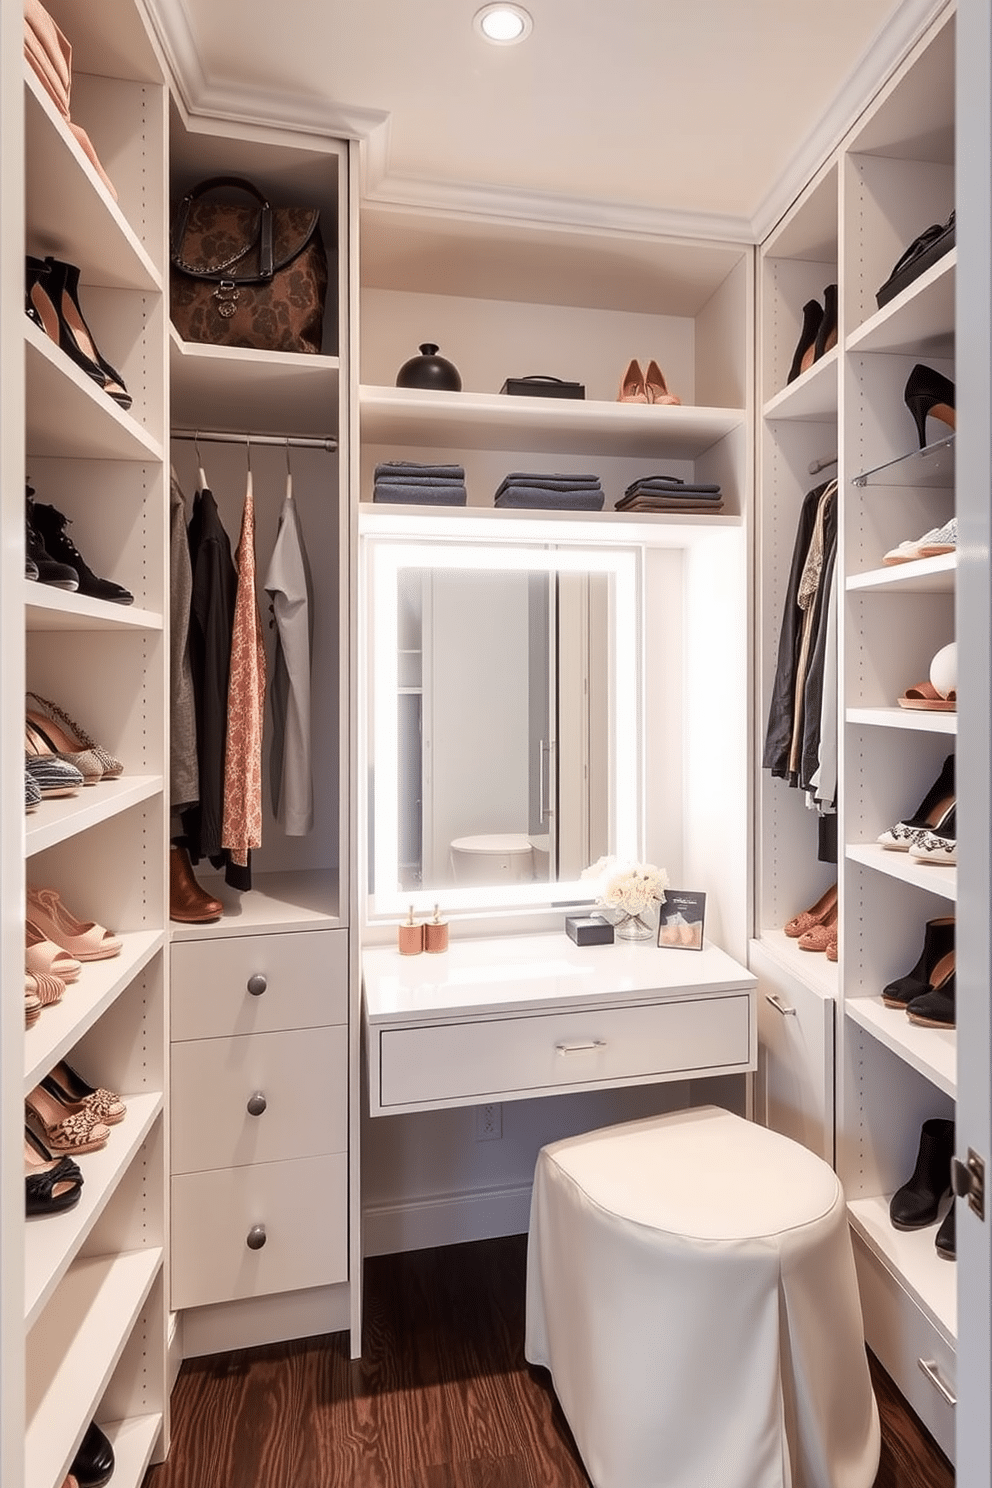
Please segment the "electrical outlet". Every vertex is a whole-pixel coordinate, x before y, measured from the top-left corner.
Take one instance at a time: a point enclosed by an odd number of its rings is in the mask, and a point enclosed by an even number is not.
[[[476,1141],[498,1140],[502,1138],[502,1108],[500,1103],[488,1103],[476,1107]]]

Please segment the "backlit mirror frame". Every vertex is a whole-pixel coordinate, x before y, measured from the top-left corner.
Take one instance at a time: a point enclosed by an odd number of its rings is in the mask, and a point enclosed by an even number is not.
[[[412,891],[399,888],[398,625],[399,572],[408,569],[602,573],[612,577],[611,647],[613,715],[610,737],[612,797],[613,855],[620,860],[636,860],[642,835],[641,744],[641,563],[638,549],[524,544],[520,542],[417,542],[394,536],[363,536],[367,591],[365,651],[371,715],[368,725],[368,761],[372,771],[373,854],[369,906],[374,917],[396,917],[413,905],[415,911],[431,910],[439,900],[446,911],[494,910],[588,903],[599,891],[595,880],[476,885]]]

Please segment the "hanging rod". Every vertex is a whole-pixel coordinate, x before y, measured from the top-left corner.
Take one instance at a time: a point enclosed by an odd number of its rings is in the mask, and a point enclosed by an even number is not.
[[[337,452],[338,442],[334,436],[317,437],[258,434],[239,431],[201,430],[174,428],[171,432],[171,438],[182,441],[207,443],[212,442],[241,444],[257,446],[273,446],[281,448],[306,448],[321,449],[330,453]]]

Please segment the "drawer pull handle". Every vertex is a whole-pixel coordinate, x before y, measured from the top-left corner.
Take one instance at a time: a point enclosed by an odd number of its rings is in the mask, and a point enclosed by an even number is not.
[[[563,1057],[570,1054],[588,1052],[605,1047],[606,1043],[605,1039],[591,1039],[593,1040],[560,1042],[555,1045],[556,1052]]]
[[[258,973],[253,975],[248,979],[247,986],[247,990],[249,994],[256,997],[261,995],[267,990],[267,979],[264,974]]]
[[[256,1224],[250,1230],[246,1238],[246,1243],[248,1248],[254,1251],[260,1250],[266,1243],[267,1236],[264,1224]]]
[[[775,994],[766,994],[766,1001],[774,1008],[783,1015],[796,1015],[796,1008],[785,1003]]]
[[[956,1396],[940,1377],[937,1361],[929,1361],[919,1358],[918,1363],[921,1370],[951,1407],[955,1407],[957,1403]]]
[[[267,1101],[264,1093],[260,1091],[256,1091],[249,1098],[246,1109],[251,1116],[256,1117],[261,1116],[267,1108]]]

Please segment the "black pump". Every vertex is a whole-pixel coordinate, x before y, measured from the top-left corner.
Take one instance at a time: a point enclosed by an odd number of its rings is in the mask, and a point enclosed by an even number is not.
[[[926,447],[926,420],[928,416],[936,418],[952,430],[956,429],[955,384],[934,369],[918,363],[912,370],[905,386],[904,399],[913,416],[916,426],[921,450]]]
[[[838,285],[834,283],[825,287],[823,314],[814,345],[814,361],[818,360],[837,344],[838,334]]]
[[[951,1163],[954,1151],[955,1125],[951,1119],[933,1118],[923,1122],[915,1168],[911,1178],[894,1193],[890,1202],[890,1217],[893,1227],[901,1231],[909,1231],[925,1227],[937,1220],[940,1201],[951,1189]]]
[[[816,356],[808,354],[814,351],[818,332],[823,318],[823,308],[817,300],[810,300],[803,307],[803,324],[787,380],[787,384],[792,382],[811,366]]]

